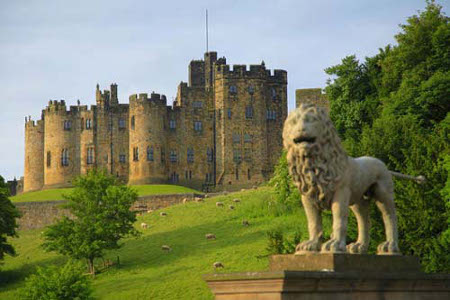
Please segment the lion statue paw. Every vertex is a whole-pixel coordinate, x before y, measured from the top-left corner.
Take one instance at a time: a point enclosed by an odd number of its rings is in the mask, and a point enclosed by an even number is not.
[[[346,251],[346,247],[345,242],[337,240],[338,239],[330,239],[322,245],[322,247],[321,251],[327,253],[345,253]]]
[[[352,254],[363,254],[367,253],[368,249],[368,244],[360,242],[356,242],[352,243],[351,242],[348,246],[347,244],[347,252],[351,253]]]
[[[320,240],[310,240],[302,242],[296,246],[296,250],[295,254],[302,254],[310,252],[316,252],[320,251],[321,244]]]
[[[401,253],[398,246],[396,242],[390,241],[386,241],[377,246],[377,254],[380,255],[401,255]]]

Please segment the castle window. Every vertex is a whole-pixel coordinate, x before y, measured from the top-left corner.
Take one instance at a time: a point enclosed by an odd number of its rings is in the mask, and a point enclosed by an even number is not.
[[[236,163],[240,163],[242,158],[241,155],[241,151],[238,149],[234,149],[233,152],[233,161]]]
[[[236,166],[235,173],[236,180],[239,180],[239,171],[237,167]]]
[[[201,101],[193,101],[193,107],[196,108],[202,108],[203,104],[203,102]]]
[[[187,162],[189,163],[193,163],[194,161],[194,150],[192,148],[188,148],[187,151]]]
[[[251,172],[249,168],[247,171],[247,179],[250,180],[251,180]]]
[[[92,128],[92,123],[91,119],[86,119],[86,129],[88,129],[88,130]]]
[[[64,166],[68,166],[69,164],[69,162],[68,149],[63,149],[61,153],[61,165]]]
[[[175,183],[177,183],[179,180],[179,174],[175,173],[174,171],[170,176],[170,182]]]
[[[189,179],[192,179],[192,172],[193,171],[189,170]]]
[[[212,149],[208,147],[206,152],[207,158],[207,162],[212,162],[213,160],[213,151]]]
[[[134,130],[135,128],[135,116],[132,116],[131,119],[131,129]]]
[[[198,132],[202,131],[202,122],[200,121],[194,121],[194,130]]]
[[[160,159],[161,163],[163,163],[165,162],[165,150],[161,148],[161,161]]]
[[[251,143],[252,141],[252,136],[248,134],[244,134],[244,143]]]
[[[186,169],[185,174],[185,179],[188,179],[188,171]]]
[[[235,85],[231,85],[229,88],[230,95],[231,94],[236,94],[237,92],[237,87]]]
[[[253,119],[253,107],[251,106],[247,106],[245,110],[245,118],[248,119]]]
[[[133,150],[133,161],[139,161],[139,149],[138,147],[134,147]]]
[[[266,119],[269,120],[276,120],[276,111],[271,110],[267,110],[266,115]]]
[[[154,152],[153,147],[147,147],[147,161],[154,161]]]
[[[232,112],[230,108],[229,107],[227,111],[228,119],[231,119],[232,115]]]
[[[252,158],[252,153],[250,148],[245,148],[244,151],[244,160],[247,162],[251,162]]]
[[[93,164],[94,160],[94,149],[93,147],[89,147],[88,149],[87,147],[87,164]]]
[[[64,123],[64,130],[71,130],[71,121],[69,120],[65,120]]]
[[[251,85],[248,87],[248,91],[250,95],[253,95],[255,90],[254,88],[255,87]]]
[[[206,175],[205,182],[209,182],[210,181],[209,177],[209,173],[206,173]]]
[[[51,153],[49,150],[47,153],[46,161],[47,159],[46,163],[48,168],[52,167],[51,166]]]
[[[126,126],[125,120],[122,118],[120,118],[119,121],[119,129],[124,129]]]
[[[84,128],[84,118],[81,118],[81,122],[80,129],[83,130]]]
[[[176,127],[176,121],[172,119],[170,120],[169,121],[169,128],[171,129],[175,129]]]
[[[240,143],[240,135],[235,133],[234,133],[232,137],[233,141],[233,143]]]
[[[170,158],[169,156],[170,162],[177,162],[177,154],[176,150],[171,150],[170,153]]]
[[[119,157],[119,162],[121,163],[125,163],[126,161],[126,155],[124,154],[120,154]]]
[[[271,88],[271,94],[272,100],[276,100],[277,96],[277,93],[275,88]]]

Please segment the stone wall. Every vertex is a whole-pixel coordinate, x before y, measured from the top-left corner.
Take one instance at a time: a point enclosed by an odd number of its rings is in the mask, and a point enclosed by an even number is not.
[[[70,212],[62,207],[67,202],[64,200],[58,200],[60,201],[29,202],[15,203],[15,205],[22,214],[22,217],[18,220],[19,230],[27,230],[41,228],[54,223],[55,221],[63,216],[71,216]],[[162,208],[182,202],[184,198],[192,199],[197,196],[201,196],[193,193],[189,193],[185,194],[177,194],[155,195],[144,196],[139,198],[132,207],[132,210],[141,211],[153,210]]]

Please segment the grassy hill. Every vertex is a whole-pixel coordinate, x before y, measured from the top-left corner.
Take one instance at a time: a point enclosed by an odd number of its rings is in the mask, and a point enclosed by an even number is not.
[[[203,203],[192,202],[173,206],[162,210],[167,212],[167,217],[161,217],[158,211],[139,217],[136,225],[143,234],[138,239],[125,239],[123,248],[108,253],[107,258],[115,261],[120,256],[120,266],[116,265],[96,276],[93,282],[96,297],[100,299],[213,299],[213,295],[202,278],[202,274],[213,273],[212,263],[219,261],[226,267],[221,272],[258,271],[267,270],[268,264],[267,258],[256,258],[266,254],[267,239],[266,234],[268,230],[283,227],[286,234],[291,236],[296,231],[302,231],[302,237],[306,237],[306,223],[302,208],[290,215],[274,216],[273,190],[269,188],[261,188],[208,199]],[[52,253],[45,253],[40,247],[42,240],[40,236],[41,230],[20,232],[20,237],[12,241],[19,255],[13,258],[7,256],[0,272],[0,299],[17,299],[19,289],[23,286],[24,278],[35,271],[36,267],[52,264],[62,264],[66,258]],[[161,245],[170,245],[173,250],[167,254],[161,250]],[[208,233],[214,233],[218,239],[207,241],[204,236]],[[140,228],[141,221],[150,225],[146,230]],[[225,207],[216,207],[215,201],[225,202]],[[246,227],[241,224],[244,219],[250,221],[250,226]],[[240,198],[242,202],[236,204],[231,201],[235,198]],[[329,228],[329,220],[325,219],[325,225]],[[235,206],[234,210],[228,209],[231,204]]]
[[[26,193],[11,197],[10,196],[11,201],[16,202],[31,202],[40,201],[59,200],[63,200],[63,194],[68,193],[73,189],[71,188],[63,188],[59,189],[53,189],[31,192]],[[137,190],[139,196],[158,194],[165,194],[188,193],[202,193],[200,192],[183,186],[173,185],[169,185],[162,184],[158,185],[141,185],[133,186],[133,188]]]

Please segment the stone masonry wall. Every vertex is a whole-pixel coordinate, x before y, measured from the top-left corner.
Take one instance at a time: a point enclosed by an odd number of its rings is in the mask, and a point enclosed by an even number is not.
[[[14,203],[23,216],[18,220],[19,230],[27,230],[41,228],[53,224],[58,219],[64,216],[71,216],[70,212],[62,207],[67,202],[64,200],[60,200],[56,201],[32,202]],[[191,200],[198,195],[191,193],[186,194],[176,194],[156,195],[152,195],[140,197],[138,199],[133,206],[131,210],[140,211],[155,210],[177,204],[182,202],[185,197]]]

